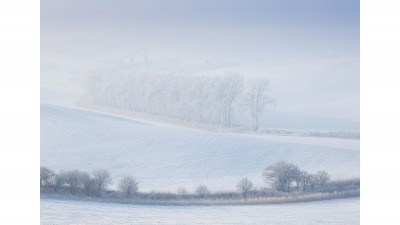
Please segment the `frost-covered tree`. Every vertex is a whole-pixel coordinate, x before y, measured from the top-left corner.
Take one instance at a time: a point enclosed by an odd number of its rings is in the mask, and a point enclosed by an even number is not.
[[[66,185],[68,186],[71,193],[74,194],[78,192],[82,185],[82,174],[80,171],[75,169],[76,170],[65,171],[61,171],[63,177],[64,177]]]
[[[227,127],[230,127],[231,123],[231,116],[232,112],[233,104],[235,100],[243,90],[243,75],[237,72],[228,72],[230,73],[226,73],[222,80],[221,84],[221,88],[223,109],[223,125]]]
[[[58,192],[65,184],[66,183],[64,174],[61,170],[59,174],[58,172],[55,176],[54,183],[54,188],[55,192]]]
[[[196,190],[197,195],[201,198],[203,198],[209,195],[210,193],[211,195],[211,191],[204,185],[199,185]]]
[[[108,185],[111,184],[112,179],[111,178],[110,174],[106,169],[102,168],[97,168],[92,171],[93,178],[94,184],[96,188],[96,193],[99,197],[102,191],[107,188]]]
[[[137,192],[138,188],[138,184],[132,176],[124,176],[119,182],[118,186],[118,190],[123,194],[126,199],[130,198],[133,194]]]
[[[315,175],[316,176],[317,184],[321,186],[325,185],[330,179],[330,178],[329,174],[325,171],[317,171]]]
[[[322,186],[326,184],[330,179],[329,174],[325,171],[319,171],[314,174],[311,174],[305,171],[301,171],[299,178],[300,184],[302,187],[302,191],[305,192],[307,187],[308,187],[312,190],[314,190],[314,187],[317,186]]]
[[[263,173],[264,178],[267,183],[268,183],[274,188],[279,191],[290,192],[291,184],[297,180],[297,176],[299,175],[299,168],[295,165],[288,163],[285,161],[279,161],[273,165],[266,167]]]
[[[253,187],[253,185],[251,181],[248,178],[244,178],[240,180],[236,186],[238,191],[241,193],[244,198],[246,198],[248,193]]]
[[[313,189],[314,191],[314,187],[318,185],[318,176],[317,178],[316,174],[310,174],[309,181],[309,183],[312,191]]]
[[[306,192],[306,187],[311,185],[312,179],[312,175],[310,174],[306,171],[302,171],[300,172],[299,181],[302,188],[302,192]]]
[[[178,194],[181,198],[187,195],[188,193],[186,189],[182,187],[181,187],[177,189],[177,192]]]
[[[107,70],[93,74],[87,79],[85,91],[81,99],[82,102],[109,107],[140,112],[183,120],[214,124],[221,124],[230,127],[231,117],[234,102],[242,91],[242,75],[236,72],[230,72],[225,74],[225,76],[187,76],[167,74],[145,73],[125,73],[121,71]]]
[[[293,172],[293,179],[296,184],[296,189],[299,190],[301,186],[302,182],[302,175],[303,171],[302,171],[298,168],[296,168]]]
[[[94,181],[90,175],[90,174],[86,172],[82,172],[81,177],[82,182],[83,186],[83,190],[86,195],[94,195],[96,190],[95,182]]]
[[[46,186],[48,186],[51,182],[51,181],[55,175],[54,171],[46,167],[40,167],[40,187],[41,189]]]
[[[242,103],[243,108],[250,113],[251,117],[252,125],[254,131],[258,130],[259,119],[259,115],[267,104],[275,102],[265,94],[268,89],[269,83],[269,81],[265,79],[258,79],[251,82],[248,89],[243,98]]]

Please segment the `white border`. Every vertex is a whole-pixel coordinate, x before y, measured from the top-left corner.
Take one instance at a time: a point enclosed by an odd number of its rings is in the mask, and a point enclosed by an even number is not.
[[[361,0],[361,7],[361,224],[400,224],[400,216],[397,205],[400,201],[399,189],[400,185],[399,177],[400,171],[400,150],[399,146],[400,136],[400,64],[400,26],[399,19],[400,5],[399,1],[383,0],[379,1],[369,0]]]
[[[1,209],[0,224],[40,224],[39,171],[40,156],[39,152],[40,144],[40,111],[39,98],[40,56],[40,2],[35,0],[1,0],[0,5],[0,101],[1,105],[0,114],[0,178],[0,199]]]
[[[29,0],[1,0],[0,5],[0,100],[1,104],[0,127],[0,157],[1,185],[0,198],[2,209],[0,224],[40,224],[40,218],[39,187],[38,183],[39,177],[40,148],[39,139],[40,119],[39,115],[40,57],[40,2]],[[400,150],[399,146],[400,136],[399,118],[400,114],[399,104],[400,94],[400,27],[399,18],[400,6],[398,1],[384,0],[379,1],[369,0],[361,0],[361,182],[361,224],[399,224],[399,215],[397,207],[400,198],[397,190],[400,186],[399,176],[400,166]]]

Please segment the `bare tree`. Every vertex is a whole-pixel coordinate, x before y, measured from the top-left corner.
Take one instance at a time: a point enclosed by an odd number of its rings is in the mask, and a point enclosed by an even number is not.
[[[253,185],[251,181],[247,178],[244,178],[240,180],[236,186],[239,192],[243,194],[241,195],[245,198],[247,198],[247,195],[249,191],[253,188]]]
[[[297,167],[296,166],[292,172],[293,179],[296,184],[296,189],[299,190],[302,183],[302,171]]]
[[[319,185],[323,186],[326,182],[328,182],[330,178],[329,177],[328,173],[325,171],[318,171],[317,173],[313,174],[311,174],[305,171],[302,171],[300,172],[299,181],[302,187],[302,192],[306,192],[306,187],[308,187],[309,186],[313,191],[315,186]]]
[[[135,193],[137,192],[138,188],[138,184],[132,176],[124,176],[120,181],[118,185],[118,189],[123,193],[124,197],[128,199],[129,198]]]
[[[315,175],[317,180],[317,184],[321,186],[325,185],[330,179],[330,178],[329,174],[325,171],[318,171]]]
[[[314,188],[317,184],[318,186],[318,179],[316,175],[314,174],[310,174],[309,181],[309,185],[310,183],[311,190],[314,190]]]
[[[231,117],[233,105],[233,103],[237,97],[243,90],[243,75],[237,72],[230,72],[225,74],[222,81],[222,87],[223,119],[223,125],[227,127],[230,127],[231,123]]]
[[[268,97],[265,92],[268,90],[269,82],[268,80],[264,79],[258,79],[251,82],[250,85],[249,89],[245,94],[242,105],[250,114],[251,116],[253,130],[256,131],[258,130],[259,116],[259,115],[267,104],[272,103],[274,103],[274,100]]]
[[[40,167],[40,185],[41,191],[43,187],[48,186],[51,182],[51,180],[55,175],[54,171],[46,167]]]
[[[307,186],[311,186],[312,180],[313,182],[312,177],[313,176],[306,171],[301,171],[300,174],[299,178],[300,182],[300,184],[302,187],[302,192],[306,192],[306,188]]]
[[[54,184],[54,188],[55,192],[58,192],[61,188],[66,182],[64,174],[61,170],[60,173],[59,173],[55,175]]]
[[[106,169],[102,168],[97,168],[92,171],[93,179],[96,189],[96,193],[99,197],[101,192],[101,191],[107,188],[107,187],[111,182],[112,180],[110,174]]]
[[[177,189],[177,192],[180,197],[181,198],[182,198],[188,194],[187,190],[185,188],[181,187]]]
[[[196,190],[197,195],[201,198],[203,198],[207,196],[211,193],[209,189],[204,185],[199,185],[197,189]]]
[[[81,177],[82,173],[78,170],[74,169],[76,170],[66,171],[62,171],[63,177],[65,178],[65,182],[68,186],[70,190],[71,193],[73,194],[77,193],[77,192],[82,185],[82,181]]]
[[[296,165],[290,164],[285,161],[279,161],[273,165],[266,167],[263,174],[265,181],[270,184],[277,190],[279,191],[290,192],[290,189],[292,182],[295,182],[299,173],[299,169]]]
[[[94,180],[91,177],[87,172],[84,172],[81,174],[81,178],[83,186],[83,190],[86,195],[91,195],[95,194],[96,188]]]

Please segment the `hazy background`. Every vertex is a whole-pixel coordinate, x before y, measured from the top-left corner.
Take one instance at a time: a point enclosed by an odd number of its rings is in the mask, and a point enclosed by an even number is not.
[[[271,81],[269,95],[277,101],[277,106],[266,108],[262,123],[266,126],[278,128],[311,129],[359,130],[360,98],[359,37],[359,1],[331,0],[321,1],[317,0],[291,1],[287,0],[273,1],[177,1],[104,1],[75,0],[61,1],[41,0],[41,102],[67,106],[72,106],[82,93],[82,84],[88,74],[104,69],[133,67],[139,71],[149,71],[188,75],[203,74],[219,74],[228,70],[234,70],[243,73],[245,79],[253,77],[265,77]]]

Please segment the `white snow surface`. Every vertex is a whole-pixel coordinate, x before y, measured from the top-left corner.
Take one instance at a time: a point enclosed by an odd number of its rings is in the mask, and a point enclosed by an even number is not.
[[[102,167],[109,170],[113,178],[113,187],[123,175],[132,175],[138,180],[140,191],[168,191],[175,192],[180,186],[185,188],[192,193],[198,185],[203,184],[209,187],[211,191],[218,191],[235,190],[236,183],[243,177],[248,177],[258,187],[265,186],[262,176],[263,168],[280,160],[284,160],[297,165],[302,169],[312,172],[325,169],[332,177],[341,179],[359,177],[360,171],[360,140],[326,138],[241,134],[206,131],[162,124],[150,123],[99,113],[82,110],[41,104],[41,166],[46,166],[57,171],[61,169],[79,169],[89,172],[95,168]]]
[[[159,206],[137,205],[110,204],[106,203],[84,202],[68,201],[41,199],[41,225],[57,224],[61,225],[68,224],[82,224],[89,225],[94,224],[98,225],[105,224],[156,224],[173,225],[220,224],[261,225],[268,224],[281,225],[285,224],[296,225],[306,224],[309,225],[336,225],[340,224],[353,225],[360,224],[360,198],[351,198],[347,199],[333,200],[300,203],[268,205],[224,206]]]

